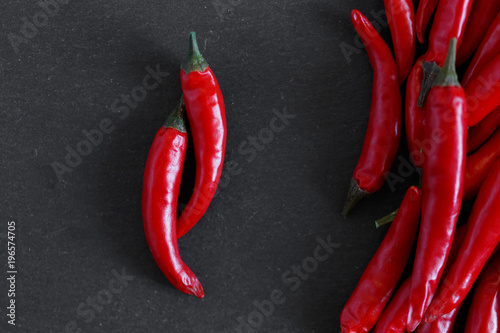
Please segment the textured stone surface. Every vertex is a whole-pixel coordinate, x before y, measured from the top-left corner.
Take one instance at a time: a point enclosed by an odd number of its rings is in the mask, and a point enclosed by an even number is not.
[[[70,1],[55,8],[53,0],[46,15],[36,1],[23,2],[5,1],[0,7],[3,36],[0,40],[1,197],[0,236],[2,267],[6,267],[7,221],[16,220],[17,304],[16,328],[8,326],[4,314],[0,332],[236,332],[249,332],[249,321],[257,332],[339,332],[339,313],[387,230],[375,230],[373,221],[397,208],[407,187],[417,182],[414,174],[393,189],[386,184],[380,192],[359,204],[346,221],[339,215],[362,144],[370,107],[372,70],[363,48],[352,54],[348,62],[341,45],[355,46],[355,33],[350,22],[350,10],[357,7],[368,16],[383,9],[382,1],[158,1]],[[178,243],[182,257],[202,282],[206,295],[203,301],[180,293],[170,285],[152,260],[142,229],[141,198],[143,169],[154,134],[180,98],[179,67],[187,51],[189,31],[196,31],[200,49],[217,76],[225,99],[228,129],[224,183],[202,221]],[[180,203],[186,203],[194,180],[194,160],[191,150],[186,163]],[[158,68],[163,74],[157,77],[158,86],[141,96],[144,76]],[[7,282],[1,278],[1,305],[7,306]],[[66,158],[69,151],[81,149],[87,156]],[[330,252],[316,249],[324,243],[335,243]],[[116,274],[130,276],[118,289]],[[389,28],[382,27],[382,36],[390,43]],[[36,32],[25,24],[37,20]],[[85,143],[87,131],[95,143]],[[289,114],[284,122],[276,114]],[[61,177],[53,170],[57,164]],[[323,261],[312,259],[317,253]]]

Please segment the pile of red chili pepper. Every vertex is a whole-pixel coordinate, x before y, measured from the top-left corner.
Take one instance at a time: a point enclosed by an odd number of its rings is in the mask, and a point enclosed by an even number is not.
[[[183,96],[178,106],[168,117],[156,134],[148,155],[144,173],[142,203],[143,221],[146,238],[154,260],[168,280],[180,291],[202,298],[204,293],[201,283],[187,265],[180,258],[177,240],[188,232],[202,217],[208,208],[215,194],[222,171],[226,142],[226,122],[223,98],[216,77],[199,51],[194,32],[191,31],[188,56],[181,66],[181,84]],[[194,190],[189,201],[177,220],[178,197],[188,141],[186,113],[192,138],[195,155],[196,169]]]
[[[410,187],[397,211],[378,221],[378,226],[393,221],[385,237],[344,307],[340,317],[342,332],[446,332],[452,332],[458,313],[467,314],[465,332],[499,332],[500,306],[499,294],[500,288],[500,183],[500,0],[419,0],[417,9],[411,0],[383,0],[391,34],[394,55],[368,19],[356,10],[352,10],[351,21],[365,46],[374,71],[372,101],[367,130],[360,157],[356,166],[342,214],[346,217],[359,200],[372,194],[382,187],[398,153],[403,118],[409,156],[420,176],[420,185]],[[470,200],[472,207],[467,223],[457,227],[459,213],[466,213],[461,204]],[[421,55],[415,53],[417,39],[426,51]],[[460,309],[469,294],[468,309]],[[412,276],[402,276],[407,266]],[[415,257],[409,258],[414,247]]]

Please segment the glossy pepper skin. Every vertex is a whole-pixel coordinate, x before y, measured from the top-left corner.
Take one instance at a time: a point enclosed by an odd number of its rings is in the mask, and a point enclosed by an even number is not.
[[[184,106],[182,101],[177,108],[158,131],[151,146],[146,164],[144,173],[142,203],[143,221],[146,238],[153,257],[158,266],[170,282],[180,291],[200,298],[204,297],[203,289],[198,279],[180,257],[177,244],[176,223],[176,217],[178,197],[187,144],[187,137],[184,119]]]
[[[411,279],[406,279],[403,283],[396,291],[383,311],[378,320],[374,329],[373,333],[404,333],[406,330],[408,307],[408,298],[411,285]]]
[[[468,126],[475,126],[491,112],[500,105],[500,55],[495,57],[495,58],[473,77],[469,81],[465,89],[465,93],[467,98],[468,114]]]
[[[470,127],[468,132],[467,147],[467,152],[468,154],[473,152],[486,142],[500,125],[500,106],[488,114],[482,121],[473,127]]]
[[[500,285],[500,253],[496,253],[481,273],[479,279],[468,315],[464,333],[489,332],[491,333],[498,332],[500,328],[499,323],[500,316],[499,305],[500,299],[499,295]]]
[[[406,332],[406,328],[408,311],[408,301],[411,284],[411,277],[405,280],[395,293],[379,318],[375,327],[373,333],[402,333]],[[455,258],[458,253],[458,251],[467,231],[467,226],[464,225],[457,228],[453,242],[453,244],[449,254],[449,259],[445,267],[443,274],[446,274]],[[446,322],[450,322],[449,318],[444,320],[443,326],[447,325]]]
[[[389,17],[388,22],[391,33],[396,61],[398,69],[398,76],[399,84],[402,85],[411,69],[412,68],[416,45],[415,26],[415,18],[413,4],[412,0],[384,0],[384,6],[386,11],[386,15]]]
[[[422,66],[422,56],[416,62],[411,71],[408,77],[406,88],[405,109],[405,127],[407,142],[411,160],[417,168],[421,169],[423,162],[425,158],[423,152],[424,142],[424,127],[425,113],[423,107],[419,107],[416,102],[419,98],[424,72]]]
[[[449,333],[453,332],[454,326],[460,310],[461,304],[458,307],[449,313],[438,318],[431,323],[422,323],[417,327],[416,332],[419,333]],[[452,247],[449,254],[445,267],[443,271],[443,275],[447,274],[456,258],[467,233],[467,226],[466,224],[457,228],[454,237]]]
[[[457,307],[463,300],[476,280],[483,267],[494,251],[500,240],[500,210],[497,208],[500,201],[500,160],[497,160],[490,171],[478,194],[468,221],[468,231],[460,249],[457,257],[445,278],[446,284],[440,287],[427,312],[425,320],[429,322],[442,315],[448,313]]]
[[[479,72],[499,54],[500,54],[500,13],[498,13],[482,40],[480,44],[463,77],[461,82],[464,87],[466,87],[470,79],[478,72]]]
[[[422,184],[422,218],[412,276],[408,315],[407,330],[411,332],[415,330],[422,319],[427,308],[437,288],[452,244],[456,223],[461,205],[463,185],[463,177],[465,165],[467,128],[466,119],[466,105],[464,92],[458,81],[454,66],[457,41],[451,38],[449,52],[445,63],[434,83],[427,100],[424,137],[432,142],[432,150],[426,153],[423,165]]]
[[[425,155],[421,152],[426,149],[425,145],[426,141],[424,137],[424,121],[425,116],[424,105],[425,99],[434,79],[445,60],[449,42],[451,38],[457,38],[457,47],[460,45],[473,0],[440,0],[436,11],[429,38],[429,46],[427,51],[415,64],[409,76],[407,84],[405,103],[405,124],[407,136],[407,142],[411,158],[417,168],[421,168]],[[419,31],[418,24],[418,11],[417,14],[417,36]]]
[[[224,102],[216,77],[199,52],[194,31],[190,35],[190,47],[188,56],[181,69],[181,84],[185,102],[188,119],[192,134],[195,154],[196,168],[195,184],[192,196],[179,218],[177,231],[178,239],[186,234],[201,218],[208,208],[215,194],[222,172],[226,143],[226,122]]]
[[[451,312],[438,318],[431,323],[422,323],[417,327],[416,332],[419,333],[452,333],[460,308],[457,308]]]
[[[467,157],[466,162],[464,185],[463,200],[469,200],[478,194],[478,192],[488,175],[489,171],[496,160],[500,158],[500,129],[497,129],[491,138],[475,152]]]
[[[459,49],[463,38],[465,28],[473,1],[471,0],[440,0],[434,18],[430,33],[428,49],[424,56],[424,61],[431,62],[436,62],[440,68],[446,59],[450,38],[457,38],[457,49]]]
[[[457,54],[457,65],[464,63],[468,58],[472,56],[480,44],[488,29],[498,13],[500,9],[500,0],[474,0],[465,30],[462,42]]]
[[[427,94],[433,82],[434,77],[442,66],[446,58],[450,39],[457,38],[457,49],[460,48],[473,0],[440,0],[434,18],[430,33],[428,49],[423,57],[423,67],[425,71],[420,94],[418,102],[419,106],[423,106]]]
[[[361,154],[353,174],[351,185],[342,215],[347,216],[352,208],[361,198],[377,191],[382,187],[387,173],[391,168],[399,146],[401,127],[401,99],[398,81],[398,74],[397,67],[390,50],[381,37],[368,20],[357,10],[353,10],[351,14],[351,20],[366,47],[367,52],[374,71],[371,106],[368,127],[365,137]]]
[[[438,6],[439,0],[420,0],[418,6],[416,16],[416,34],[419,41],[422,45],[424,42],[424,37],[427,26],[433,14]]]
[[[354,291],[344,307],[340,317],[342,333],[367,332],[374,326],[388,301],[406,265],[416,235],[420,217],[421,199],[421,191],[412,185],[408,190],[394,220],[381,245],[365,270]]]

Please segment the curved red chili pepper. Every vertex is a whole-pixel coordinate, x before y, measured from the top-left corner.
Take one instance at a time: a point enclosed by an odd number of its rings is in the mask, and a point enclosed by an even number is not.
[[[439,0],[420,0],[418,6],[416,16],[416,33],[419,41],[422,45],[424,42],[424,37],[427,26],[430,20],[438,5]]]
[[[398,149],[400,139],[401,117],[401,100],[397,72],[397,67],[389,48],[367,18],[362,15],[358,10],[353,10],[351,14],[351,20],[366,47],[367,52],[374,71],[371,106],[367,131],[365,137],[361,154],[353,174],[350,190],[342,214],[346,216],[355,204],[362,198],[379,190],[384,183],[386,175],[390,170]]]
[[[185,102],[187,114],[192,134],[195,154],[196,168],[195,184],[192,196],[183,211],[179,219],[177,233],[179,238],[189,231],[201,218],[208,208],[215,194],[222,172],[226,143],[226,119],[223,98],[216,78],[199,51],[196,41],[195,32],[190,33],[190,47],[188,56],[181,69],[181,84]]]
[[[468,58],[472,56],[480,44],[493,21],[499,12],[500,8],[500,0],[474,0],[467,23],[462,42],[457,54],[457,65],[464,63]]]
[[[468,125],[473,127],[491,112],[500,105],[500,54],[495,58],[473,77],[469,81],[465,88],[465,92],[467,99]]]
[[[422,219],[412,277],[407,328],[410,332],[414,331],[420,322],[437,288],[451,247],[456,224],[461,205],[464,168],[465,164],[467,127],[466,122],[466,104],[464,92],[458,81],[454,66],[457,41],[454,37],[450,42],[449,52],[444,65],[435,81],[427,99],[424,137],[430,141],[433,149],[425,153],[425,158],[422,170]]]
[[[495,19],[488,30],[481,43],[466,71],[461,81],[463,86],[466,87],[469,81],[475,74],[483,69],[485,65],[491,62],[500,52],[500,13],[498,13]]]
[[[409,149],[410,157],[416,167],[421,169],[424,159],[423,150],[422,148],[424,144],[424,122],[425,116],[424,109],[416,104],[420,93],[423,76],[422,57],[420,57],[416,62],[408,77],[406,87],[405,110],[405,126],[408,149]]]
[[[477,149],[488,140],[495,131],[500,125],[500,106],[499,106],[476,125],[474,127],[470,127],[468,132],[467,147],[467,153],[471,153]]]
[[[466,164],[464,181],[463,200],[469,200],[475,196],[484,182],[492,166],[497,159],[500,158],[500,129],[497,129],[491,138],[474,153],[468,156],[466,160]]]
[[[426,321],[429,322],[442,315],[448,313],[457,307],[463,300],[476,280],[483,267],[494,251],[500,240],[500,211],[497,206],[500,201],[500,160],[497,160],[491,169],[479,192],[468,221],[468,231],[460,249],[457,257],[430,305],[426,314]]]
[[[405,280],[395,293],[379,318],[376,325],[373,333],[402,333],[406,331],[407,318],[408,312],[408,301],[411,284],[411,277]],[[453,242],[443,274],[447,273],[452,263],[455,259],[467,231],[467,226],[464,225],[457,228],[453,241]]]
[[[406,265],[415,238],[420,217],[421,203],[421,193],[419,189],[413,186],[408,189],[394,220],[379,248],[369,263],[355,289],[343,309],[340,317],[342,333],[355,332],[368,332],[377,321],[392,293]]]
[[[415,28],[415,19],[413,6],[413,2],[410,0],[384,0],[384,5],[392,38],[396,62],[398,69],[398,76],[399,84],[402,85],[406,79],[406,78],[412,67],[416,47]]]
[[[176,217],[178,197],[187,144],[187,137],[184,119],[184,105],[182,101],[177,108],[169,117],[164,124],[158,131],[151,146],[145,168],[143,185],[142,204],[143,220],[145,233],[148,244],[155,261],[168,280],[179,290],[187,294],[191,294],[200,298],[204,297],[203,289],[199,281],[191,270],[180,258],[177,244],[176,223]]]
[[[468,315],[464,333],[483,332],[499,332],[500,327],[499,322],[500,314],[499,309],[500,297],[499,293],[500,287],[500,253],[497,253],[489,262],[485,268],[481,273],[479,279]]]

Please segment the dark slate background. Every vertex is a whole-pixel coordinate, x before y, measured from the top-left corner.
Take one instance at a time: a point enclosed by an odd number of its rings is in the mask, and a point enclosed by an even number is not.
[[[370,109],[372,72],[366,52],[358,46],[350,20],[350,10],[357,7],[372,20],[383,7],[382,1],[247,1],[243,0],[179,1],[64,1],[53,15],[44,16],[38,1],[6,1],[0,5],[1,20],[0,59],[1,83],[0,98],[2,169],[0,176],[2,208],[0,218],[1,267],[7,272],[7,222],[16,222],[16,327],[7,324],[8,287],[5,277],[0,284],[2,319],[0,331],[18,332],[236,332],[239,320],[253,321],[256,332],[339,332],[339,313],[388,229],[375,229],[372,221],[396,209],[409,185],[418,183],[411,171],[391,187],[387,183],[380,192],[360,204],[347,221],[339,215],[361,147]],[[202,282],[207,296],[202,300],[182,294],[170,285],[152,260],[143,232],[141,213],[142,172],[155,132],[180,98],[179,67],[186,53],[189,31],[196,31],[201,51],[217,76],[225,99],[228,130],[226,160],[231,161],[237,172],[224,171],[225,182],[201,222],[179,242],[180,254]],[[53,165],[66,163],[67,147],[74,150],[85,137],[82,132],[97,129],[102,121],[111,122],[113,130],[77,165],[57,178]],[[170,74],[127,114],[113,112],[112,104],[141,85],[148,66]],[[332,254],[305,276],[292,273],[295,266],[311,260],[320,238],[337,244]],[[194,159],[189,151],[180,202],[186,203],[193,183]],[[269,125],[277,112],[294,115],[284,129],[269,136]],[[266,304],[279,291],[281,303],[259,314],[255,303]],[[116,282],[116,274],[129,276],[115,293],[108,292]],[[246,150],[259,135],[266,141],[251,153]],[[381,23],[381,35],[390,43],[389,29]],[[38,29],[25,31],[27,23],[38,19]],[[356,50],[346,58],[341,48]],[[91,307],[96,298],[107,304]],[[393,173],[402,165],[396,161]],[[401,149],[402,160],[408,155]]]

